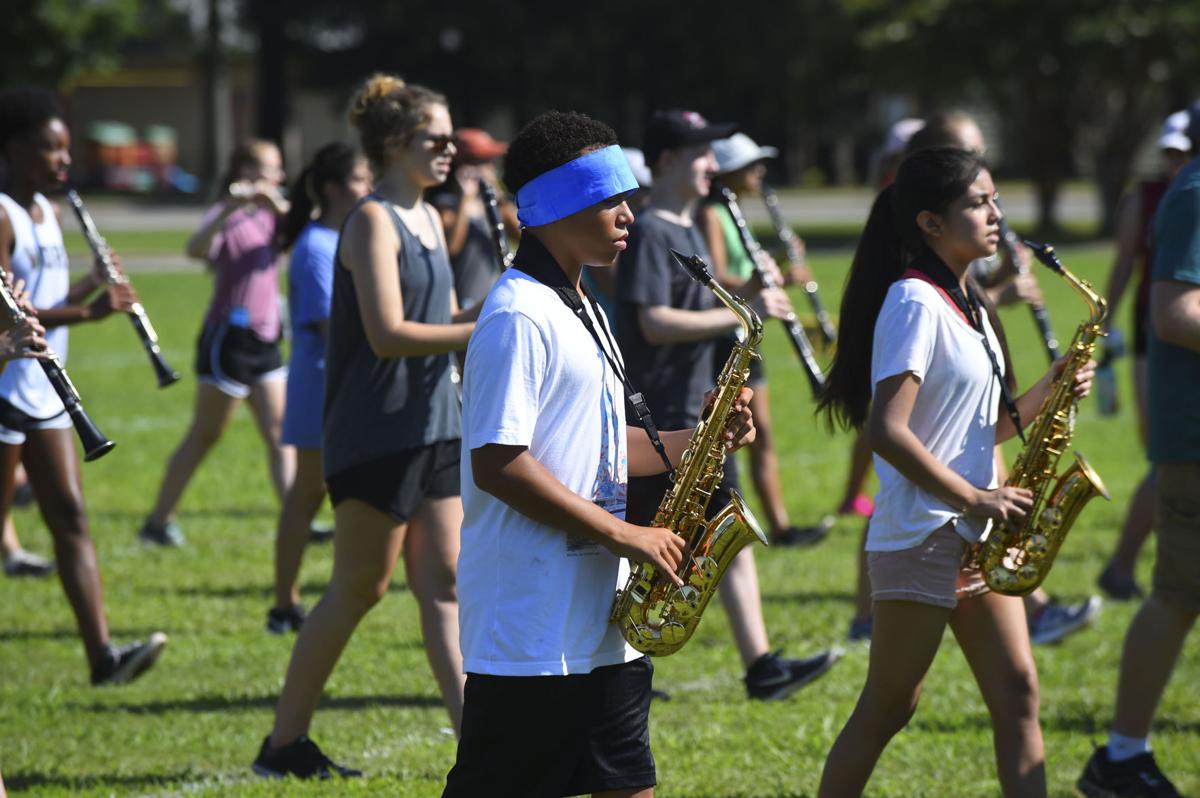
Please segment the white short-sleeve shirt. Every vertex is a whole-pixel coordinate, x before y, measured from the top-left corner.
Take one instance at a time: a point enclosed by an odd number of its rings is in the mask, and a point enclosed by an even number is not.
[[[458,577],[462,653],[466,672],[510,676],[567,675],[630,661],[642,655],[627,645],[609,616],[616,591],[628,575],[628,564],[602,545],[535,522],[496,497],[475,487],[470,451],[491,444],[522,446],[565,487],[623,519],[625,513],[627,478],[625,403],[622,387],[593,337],[551,289],[515,268],[505,272],[487,297],[468,348],[463,383],[462,496],[464,509]],[[592,317],[599,330],[606,320]]]
[[[909,371],[921,382],[908,425],[934,457],[977,487],[992,488],[997,484],[994,455],[1001,389],[983,345],[982,335],[970,326],[935,286],[916,278],[898,280],[889,289],[875,324],[871,372],[872,394],[880,381]],[[968,517],[904,477],[877,453],[874,462],[880,485],[868,531],[867,551],[894,551],[918,546],[933,532],[950,521],[962,537],[973,544],[985,536],[991,524],[986,520]],[[1001,348],[985,312],[982,320],[991,347],[999,360]]]

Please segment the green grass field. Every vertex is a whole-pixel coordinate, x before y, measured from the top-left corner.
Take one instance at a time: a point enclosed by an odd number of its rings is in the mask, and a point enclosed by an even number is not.
[[[349,784],[266,783],[253,776],[248,767],[268,729],[292,640],[268,636],[262,629],[270,600],[272,536],[277,512],[260,443],[247,413],[240,416],[194,480],[180,510],[189,545],[169,552],[138,545],[134,534],[152,500],[163,466],[190,418],[192,345],[210,291],[206,275],[190,274],[136,275],[136,283],[183,382],[159,392],[129,324],[119,318],[73,330],[69,370],[95,420],[119,445],[106,459],[84,466],[85,489],[105,579],[108,616],[118,642],[162,628],[172,640],[157,668],[131,687],[91,689],[71,614],[57,582],[0,580],[0,768],[13,795],[438,795],[456,748],[421,646],[415,604],[398,578],[391,594],[363,623],[332,679],[311,733],[334,757],[365,769],[369,778]],[[866,673],[866,649],[855,646],[829,675],[781,704],[748,703],[743,693],[740,665],[721,610],[714,607],[687,649],[658,663],[657,683],[674,697],[654,707],[651,723],[662,797],[803,796],[814,794],[825,754],[852,707]],[[947,635],[916,717],[883,755],[867,793],[872,796],[984,798],[997,795],[987,715],[954,640]],[[1051,795],[1068,796],[1093,743],[1103,739],[1111,711],[1120,646],[1135,606],[1109,603],[1096,625],[1055,647],[1037,649]],[[774,646],[798,656],[842,640],[850,617],[859,523],[846,521],[816,550],[758,551],[766,615]],[[1101,419],[1090,402],[1082,407],[1075,441],[1107,480],[1114,502],[1094,501],[1076,525],[1047,587],[1072,600],[1089,594],[1143,468],[1125,362],[1121,363],[1122,410],[1114,419]],[[850,437],[829,434],[814,421],[808,387],[777,325],[771,325],[765,349],[787,501],[795,522],[806,523],[831,510],[842,490]],[[1159,711],[1152,742],[1164,767],[1185,792],[1200,793],[1200,649],[1192,639]],[[1046,365],[1026,309],[1003,312],[1023,383],[1028,384]],[[1083,305],[1051,277],[1042,277],[1059,337],[1068,339],[1083,315]],[[834,309],[848,260],[845,253],[813,257],[827,303]],[[311,549],[302,574],[306,602],[315,602],[330,571],[329,547]],[[1064,250],[1064,260],[1081,274],[1098,280],[1107,268],[1109,250],[1100,246]],[[51,547],[36,510],[21,510],[15,520],[27,546],[45,554]],[[1154,545],[1144,553],[1138,577],[1147,585]]]

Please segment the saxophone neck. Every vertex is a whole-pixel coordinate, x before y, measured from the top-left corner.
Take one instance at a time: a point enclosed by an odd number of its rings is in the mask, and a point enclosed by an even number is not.
[[[684,254],[672,248],[670,251],[675,260],[690,276],[713,292],[721,302],[733,312],[740,322],[744,335],[742,343],[756,351],[763,337],[763,321],[744,299],[733,294],[718,282],[712,274],[708,266],[699,256]]]

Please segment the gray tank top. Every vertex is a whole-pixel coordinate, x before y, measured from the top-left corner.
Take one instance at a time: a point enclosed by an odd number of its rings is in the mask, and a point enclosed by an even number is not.
[[[433,443],[458,439],[461,435],[461,415],[451,376],[451,360],[448,354],[382,359],[375,355],[367,341],[352,274],[338,259],[335,267],[328,347],[322,450],[324,473],[328,477],[362,463]],[[373,194],[359,203],[379,202],[390,211],[401,245],[398,262],[405,320],[434,324],[450,324],[453,277],[446,251],[440,244],[429,250],[409,231],[389,203]]]

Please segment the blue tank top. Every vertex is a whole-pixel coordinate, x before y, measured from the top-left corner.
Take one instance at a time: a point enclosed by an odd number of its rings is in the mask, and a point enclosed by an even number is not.
[[[450,354],[380,359],[372,350],[366,337],[352,273],[339,260],[335,264],[327,359],[322,456],[325,476],[329,477],[360,464],[422,446],[461,438],[461,414],[451,376]],[[399,273],[405,320],[432,324],[450,324],[453,275],[445,249],[440,243],[428,249],[407,229],[390,203],[372,194],[359,203],[378,202],[390,211],[401,245],[397,265]],[[431,224],[438,224],[430,213]]]

